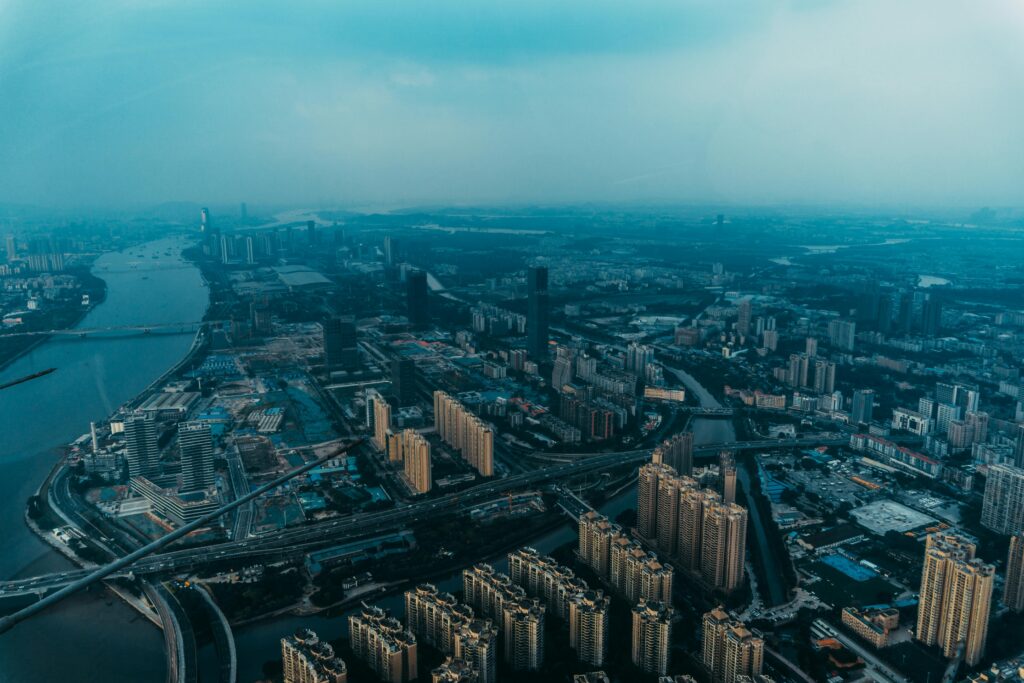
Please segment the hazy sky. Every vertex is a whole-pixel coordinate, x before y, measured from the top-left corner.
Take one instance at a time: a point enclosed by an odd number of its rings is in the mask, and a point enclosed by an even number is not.
[[[747,203],[1024,204],[1024,0],[940,0],[741,0],[337,0],[288,2],[0,0],[0,201],[61,205],[183,201],[317,204],[609,200],[664,200]]]

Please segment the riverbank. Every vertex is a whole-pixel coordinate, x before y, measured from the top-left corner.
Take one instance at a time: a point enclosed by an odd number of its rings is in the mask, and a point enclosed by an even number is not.
[[[67,271],[82,280],[81,293],[89,295],[91,305],[84,307],[78,302],[62,302],[62,309],[53,312],[44,318],[40,319],[38,329],[42,330],[57,329],[71,329],[77,327],[95,307],[103,303],[106,297],[106,282],[92,274],[90,270],[74,268]],[[9,334],[0,336],[0,372],[53,337],[53,335],[37,335],[20,337]],[[19,327],[16,332],[35,332],[35,326],[28,326],[23,329]]]

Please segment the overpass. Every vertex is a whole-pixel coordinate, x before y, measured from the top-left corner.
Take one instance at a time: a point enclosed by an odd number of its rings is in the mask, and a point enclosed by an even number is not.
[[[535,454],[558,464],[482,483],[459,492],[394,509],[356,515],[325,522],[288,528],[250,538],[228,541],[213,545],[156,553],[154,549],[139,555],[139,551],[99,570],[81,570],[0,583],[0,596],[46,592],[78,585],[100,571],[104,571],[103,578],[179,574],[213,564],[255,560],[269,562],[300,558],[309,551],[343,541],[393,530],[428,519],[439,513],[468,511],[482,502],[515,488],[533,487],[593,472],[629,465],[639,465],[650,458],[651,448],[609,453]],[[850,439],[844,438],[822,438],[774,439],[702,445],[694,449],[695,455],[715,455],[722,451],[739,451],[846,444]],[[265,492],[269,484],[211,514],[215,518]],[[286,476],[290,477],[314,467],[314,462]],[[5,630],[7,617],[0,620],[0,635]],[[177,539],[179,535],[169,541],[165,537],[156,543],[164,545]]]

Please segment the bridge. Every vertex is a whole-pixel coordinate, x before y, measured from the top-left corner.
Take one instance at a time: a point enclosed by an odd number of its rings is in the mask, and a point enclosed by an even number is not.
[[[687,413],[695,417],[731,417],[735,414],[732,408],[724,407],[684,407],[678,410],[681,413]]]
[[[791,439],[768,439],[738,442],[725,442],[698,446],[693,449],[694,456],[716,455],[724,451],[736,452],[767,449],[844,445],[849,443],[849,436],[828,434]],[[555,453],[537,451],[524,456],[537,460],[552,462],[578,462],[607,455],[593,452]],[[637,450],[620,452],[620,455],[650,454],[652,449]]]
[[[112,335],[120,333],[142,333],[146,334],[155,333],[174,334],[193,333],[207,325],[219,325],[230,321],[222,320],[212,320],[208,321],[189,321],[145,324],[117,325],[83,328],[68,328],[14,332],[4,334],[0,336],[5,337],[65,336],[83,337],[101,335]]]

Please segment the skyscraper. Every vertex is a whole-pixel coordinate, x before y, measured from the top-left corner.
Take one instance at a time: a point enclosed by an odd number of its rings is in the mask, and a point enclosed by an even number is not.
[[[736,329],[739,334],[745,336],[749,336],[750,332],[752,312],[752,303],[750,297],[745,297],[738,302],[737,307],[738,313]]]
[[[675,477],[676,473],[674,469],[666,465],[654,463],[650,463],[642,466],[639,471],[638,486],[637,530],[642,537],[652,541],[657,539],[658,509],[658,492],[660,479],[668,477]]]
[[[721,492],[722,502],[727,505],[735,503],[736,498],[737,472],[734,454],[730,451],[725,450],[720,453],[719,467],[721,482]]]
[[[542,267],[530,267],[527,277],[528,305],[527,321],[528,351],[536,362],[541,362],[547,359],[549,306],[548,287],[548,268]]]
[[[375,390],[371,389],[367,391],[367,412],[368,422],[373,434],[372,441],[377,450],[383,452],[387,451],[391,426],[391,406],[383,396]]]
[[[703,618],[703,661],[711,676],[713,683],[736,683],[741,676],[754,677],[759,675],[762,671],[764,643],[761,637],[748,629],[744,623],[729,616],[722,608],[718,607],[705,614]]]
[[[974,557],[975,544],[970,540],[952,533],[935,533],[927,538],[919,600],[916,638],[927,645],[938,645],[948,659],[961,653],[969,667],[979,663],[985,649],[995,569]]]
[[[1015,428],[1016,438],[1013,461],[1015,466],[1024,470],[1024,423],[1018,423]],[[1022,402],[1024,402],[1024,384],[1022,384],[1019,394]]]
[[[981,522],[986,527],[998,533],[1012,535],[1024,531],[1024,469],[1002,464],[989,466],[984,495]]]
[[[610,574],[610,562],[611,544],[615,537],[622,535],[621,528],[610,523],[607,517],[600,515],[593,511],[589,511],[580,516],[578,527],[578,549],[580,558],[600,576],[607,578]]]
[[[426,272],[417,270],[409,273],[406,279],[407,316],[412,326],[418,328],[427,327],[430,323],[429,296],[428,282]]]
[[[389,235],[384,237],[383,249],[384,255],[384,261],[386,266],[394,266],[398,259],[398,240]]]
[[[1017,613],[1024,612],[1024,532],[1011,536],[1006,568],[1006,576],[1005,587],[1002,602],[1005,606]]]
[[[609,631],[609,621],[610,599],[600,589],[577,594],[570,600],[569,611],[569,622],[570,644],[580,662],[593,666],[599,667],[603,665],[607,656]]]
[[[323,328],[325,363],[329,370],[356,370],[359,365],[358,344],[356,324],[353,316],[333,316],[323,322]]]
[[[214,473],[213,450],[210,425],[205,422],[183,422],[178,424],[178,442],[180,453],[182,477],[181,492],[187,492],[204,490],[214,486]]]
[[[673,608],[663,603],[642,601],[632,608],[632,663],[647,674],[666,675],[670,660]]]
[[[852,399],[851,414],[851,421],[856,425],[866,424],[871,422],[873,416],[874,400],[874,391],[869,389],[854,390]]]
[[[126,446],[126,459],[130,477],[141,476],[149,478],[158,473],[160,456],[157,438],[157,429],[155,421],[151,416],[136,414],[126,418],[124,422],[124,430]]]
[[[390,370],[392,387],[392,393],[399,407],[404,407],[412,405],[416,402],[416,383],[417,371],[415,363],[412,359],[397,357],[392,358]]]
[[[300,628],[293,635],[281,639],[281,647],[284,683],[347,683],[347,668],[343,660],[336,657],[330,644],[319,640],[315,632],[305,628]]]

